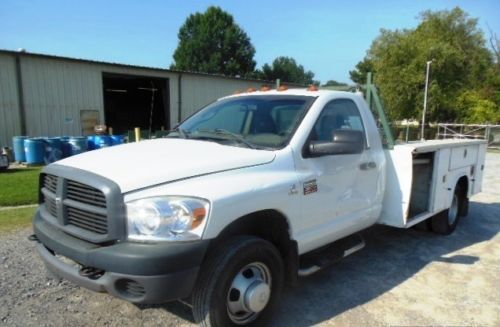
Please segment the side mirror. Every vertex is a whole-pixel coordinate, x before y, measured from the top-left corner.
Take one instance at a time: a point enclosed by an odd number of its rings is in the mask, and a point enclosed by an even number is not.
[[[318,141],[311,141],[309,145],[309,154],[312,156],[334,155],[341,154],[357,154],[362,152],[365,146],[364,138],[364,134],[360,131],[350,130],[336,130],[333,134],[333,138],[332,142]]]

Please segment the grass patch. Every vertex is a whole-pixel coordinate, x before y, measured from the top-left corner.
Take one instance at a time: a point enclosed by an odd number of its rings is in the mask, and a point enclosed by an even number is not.
[[[12,209],[0,210],[0,232],[10,231],[16,229],[27,227],[32,223],[32,219],[37,208],[38,207],[30,207],[26,208],[18,208]]]
[[[35,167],[29,168],[8,169],[7,171],[0,173],[0,206],[13,206],[29,204],[34,204],[38,202],[38,191],[39,175],[42,168],[40,167]]]

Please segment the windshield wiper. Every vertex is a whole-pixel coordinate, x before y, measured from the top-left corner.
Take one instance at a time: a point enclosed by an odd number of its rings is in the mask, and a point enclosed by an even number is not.
[[[253,144],[244,139],[244,137],[238,134],[229,131],[224,129],[198,129],[197,132],[206,133],[210,133],[222,135],[229,136],[234,140],[238,141],[243,144],[252,149],[256,149],[256,146]]]
[[[173,129],[168,131],[169,133],[169,135],[167,135],[168,138],[171,132],[175,132],[178,133],[181,138],[188,139],[189,137],[189,132],[181,128],[177,127]]]

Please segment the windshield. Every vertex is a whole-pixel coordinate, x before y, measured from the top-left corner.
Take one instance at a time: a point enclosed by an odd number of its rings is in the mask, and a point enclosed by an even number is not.
[[[266,96],[247,96],[231,98],[215,102],[191,116],[180,125],[168,136],[195,139],[201,139],[219,142],[224,144],[254,148],[278,149],[287,145],[298,125],[315,98],[310,96],[264,95]]]

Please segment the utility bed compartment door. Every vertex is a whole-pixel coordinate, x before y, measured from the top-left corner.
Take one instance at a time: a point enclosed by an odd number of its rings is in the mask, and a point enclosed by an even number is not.
[[[482,144],[477,146],[478,150],[477,162],[476,163],[474,169],[472,194],[471,195],[478,193],[482,191],[482,180],[483,178],[485,158],[487,146],[486,144]]]
[[[448,204],[449,200],[449,193],[447,183],[448,168],[450,161],[451,148],[439,149],[441,150],[436,151],[435,180],[434,187],[435,187],[434,191],[433,212],[438,212],[447,209]]]
[[[478,153],[478,145],[469,145],[463,146],[455,147],[451,149],[451,155],[449,167],[449,170],[452,170],[469,166],[476,164],[477,157]]]

